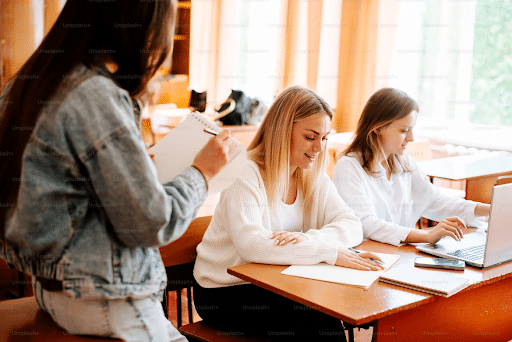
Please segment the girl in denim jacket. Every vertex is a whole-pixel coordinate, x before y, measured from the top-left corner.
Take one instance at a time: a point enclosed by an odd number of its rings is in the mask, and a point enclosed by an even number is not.
[[[135,98],[143,93],[148,82],[162,64],[172,49],[172,35],[176,12],[176,1],[110,1],[68,0],[55,24],[38,48],[6,87],[0,99],[0,148],[2,152],[0,167],[0,252],[2,257],[22,271],[33,275],[35,296],[39,306],[50,314],[57,323],[71,334],[99,335],[133,341],[186,341],[165,317],[160,303],[166,284],[166,272],[157,248],[175,240],[183,234],[207,195],[207,182],[227,161],[227,151],[232,140],[226,131],[214,137],[196,157],[193,164],[171,182],[162,185],[158,182],[155,168],[146,151],[137,126],[139,107]]]

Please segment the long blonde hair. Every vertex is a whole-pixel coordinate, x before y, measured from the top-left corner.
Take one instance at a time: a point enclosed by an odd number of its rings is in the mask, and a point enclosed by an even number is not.
[[[382,88],[373,94],[367,102],[359,119],[358,124],[353,141],[340,156],[346,155],[350,153],[355,153],[360,154],[361,161],[363,169],[370,175],[375,177],[378,175],[377,166],[377,156],[382,153],[382,145],[378,135],[377,130],[386,126],[397,120],[404,118],[413,111],[419,112],[419,107],[416,101],[410,97],[405,92],[392,88]],[[392,174],[398,171],[397,164],[401,165],[402,170],[406,172],[411,170],[403,157],[395,154],[390,154],[386,160]]]
[[[327,115],[332,121],[333,113],[329,105],[312,90],[299,86],[293,86],[284,90],[278,95],[269,109],[260,127],[248,148],[249,159],[253,160],[259,167],[266,189],[267,196],[271,205],[276,205],[279,199],[283,199],[288,190],[290,175],[290,156],[292,129],[294,123],[319,115]],[[325,172],[327,157],[327,153],[324,149],[319,155],[311,169],[305,170],[297,168],[297,188],[303,196],[307,209],[309,195],[314,191],[321,174]],[[309,212],[305,208],[304,212]]]

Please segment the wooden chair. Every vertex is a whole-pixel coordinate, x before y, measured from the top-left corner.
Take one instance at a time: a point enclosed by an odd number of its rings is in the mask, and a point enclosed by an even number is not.
[[[211,221],[212,216],[206,216],[204,217],[199,217],[192,221],[189,227],[182,237],[170,244],[160,248],[160,253],[166,269],[168,280],[163,306],[166,313],[168,312],[168,292],[173,291],[177,291],[176,302],[177,300],[177,324],[180,332],[187,337],[189,341],[213,342],[217,341],[230,342],[259,342],[274,341],[270,338],[252,336],[244,332],[220,331],[204,322],[203,321],[193,322],[192,292],[191,289],[194,281],[193,274],[193,269],[196,256],[196,247],[200,243],[207,228]],[[189,324],[183,325],[181,308],[182,308],[181,289],[187,289],[188,309],[188,316]],[[354,342],[354,328],[359,328],[369,329],[370,324],[358,327],[344,323],[345,328],[349,333],[349,341]]]
[[[13,273],[9,274],[1,274],[2,277],[10,278],[9,282],[12,284],[17,284],[17,289],[18,289],[17,293],[13,291],[9,290],[7,293],[10,298],[21,298],[27,296],[33,295],[30,289],[30,285],[31,281],[26,279],[25,273],[18,270],[16,270],[17,277],[13,277]],[[13,265],[9,263],[5,262],[6,261],[0,258],[0,262],[4,263],[8,268],[14,270],[15,269]],[[26,291],[27,286],[29,290],[27,294]]]
[[[251,336],[245,332],[241,335],[233,334],[233,332],[223,332],[201,321],[193,322],[192,292],[191,290],[194,280],[193,273],[193,269],[196,256],[196,247],[200,243],[205,232],[213,216],[197,217],[190,225],[182,237],[170,244],[160,248],[160,253],[166,269],[168,280],[163,307],[166,312],[168,311],[168,292],[173,291],[177,291],[176,299],[177,309],[177,324],[180,331],[185,336],[191,341],[206,341],[210,342],[219,341],[262,342],[271,340]],[[188,310],[188,316],[189,324],[183,325],[181,307],[182,309],[181,290],[187,288]]]
[[[193,314],[191,289],[193,284],[193,269],[196,256],[196,246],[200,243],[207,228],[211,220],[212,216],[205,216],[194,219],[189,226],[186,232],[177,240],[167,245],[160,248],[160,253],[166,269],[168,280],[163,306],[166,316],[168,315],[168,292],[172,291],[176,291],[177,322],[178,328],[182,326],[182,313],[181,309],[182,305],[181,290],[186,288],[188,303],[188,316],[190,324],[193,320]]]
[[[496,181],[495,184],[496,185],[501,185],[505,184],[512,183],[512,175],[507,175],[505,176],[499,176]]]
[[[53,320],[50,315],[39,308],[34,296],[15,299],[5,300],[0,302],[0,341],[15,341],[44,342],[42,341],[61,342],[75,342],[98,341],[111,342],[116,340],[111,339],[71,335],[57,325]]]

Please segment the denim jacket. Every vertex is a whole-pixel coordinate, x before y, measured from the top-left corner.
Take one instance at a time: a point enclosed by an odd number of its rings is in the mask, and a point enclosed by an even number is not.
[[[139,298],[154,296],[161,299],[166,285],[166,273],[158,248],[179,238],[187,228],[206,196],[206,183],[200,172],[192,166],[188,168],[171,182],[162,185],[158,181],[155,168],[145,149],[137,123],[137,108],[127,92],[119,87],[101,71],[80,65],[66,77],[51,100],[41,104],[43,108],[35,127],[12,127],[33,130],[23,155],[21,177],[12,181],[20,182],[17,205],[9,210],[6,228],[6,243],[0,246],[1,256],[20,270],[33,275],[63,281],[64,291],[77,298]]]

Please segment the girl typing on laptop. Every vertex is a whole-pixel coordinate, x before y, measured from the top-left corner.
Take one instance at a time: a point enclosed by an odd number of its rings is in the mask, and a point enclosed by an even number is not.
[[[334,171],[333,180],[340,195],[361,220],[365,238],[395,245],[405,242],[424,242],[435,243],[446,235],[458,240],[462,239],[463,231],[467,224],[473,226],[479,226],[476,216],[489,216],[489,205],[444,195],[417,166],[415,162],[405,151],[407,144],[414,140],[412,131],[415,125],[419,109],[418,104],[404,92],[391,88],[384,88],[373,94],[366,104],[360,117],[353,141],[337,161]],[[421,230],[414,229],[415,224],[423,216],[439,222],[434,228]]]

